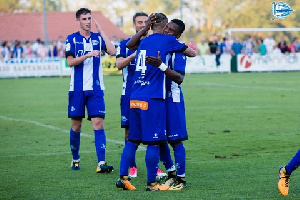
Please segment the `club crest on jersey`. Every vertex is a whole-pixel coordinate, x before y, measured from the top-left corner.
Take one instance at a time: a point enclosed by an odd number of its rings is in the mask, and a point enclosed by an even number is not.
[[[285,18],[291,14],[291,12],[295,11],[296,10],[292,10],[290,6],[289,7],[288,3],[284,2],[280,2],[276,3],[277,2],[272,2],[272,14],[275,16],[271,19],[274,20],[277,18],[281,20],[285,19]]]
[[[99,43],[99,41],[97,40],[92,40],[92,44],[94,45],[98,45]]]
[[[67,43],[66,46],[66,51],[70,51],[70,43]]]

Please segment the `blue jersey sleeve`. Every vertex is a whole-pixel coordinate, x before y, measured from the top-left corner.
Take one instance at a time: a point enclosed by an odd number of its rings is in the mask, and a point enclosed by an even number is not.
[[[117,58],[120,57],[126,58],[127,54],[126,56],[126,44],[128,40],[124,40],[122,41],[121,41],[117,52],[116,55]]]
[[[186,62],[186,58],[185,54],[181,53],[175,53],[174,56],[175,56],[174,59],[174,70],[176,71],[183,72],[180,74],[185,74]]]
[[[168,46],[167,47],[169,52],[176,51],[182,52],[186,49],[186,45],[178,40],[173,36],[168,36],[168,44],[167,42]]]
[[[65,54],[66,58],[69,56],[73,56],[75,59],[75,45],[73,40],[74,36],[70,35],[69,35],[66,40],[66,45]]]

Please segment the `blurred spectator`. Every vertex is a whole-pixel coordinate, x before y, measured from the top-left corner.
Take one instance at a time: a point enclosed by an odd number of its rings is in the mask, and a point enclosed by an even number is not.
[[[226,46],[226,42],[227,38],[225,37],[224,36],[223,41],[219,41],[220,43],[219,42],[220,55],[226,52],[227,52]]]
[[[1,59],[2,57],[3,61],[6,61],[10,59],[12,55],[11,47],[11,43],[6,41],[4,41],[2,45],[1,54]]]
[[[31,48],[33,57],[38,57],[38,53],[39,55],[38,51],[39,47],[40,49],[41,42],[40,38],[37,38],[36,42],[33,44]]]
[[[266,55],[267,51],[266,46],[263,42],[265,41],[262,39],[258,39],[258,49],[261,56],[262,56]]]
[[[198,52],[197,53],[201,55],[205,55],[209,53],[209,48],[208,43],[207,43],[205,38],[201,38],[201,39],[200,43],[197,44],[197,48]]]
[[[248,36],[248,39],[243,42],[243,48],[244,54],[249,55],[253,55],[254,46],[253,41],[253,40],[252,36]]]
[[[295,46],[295,52],[300,52],[300,43],[297,38]]]
[[[281,54],[281,50],[277,47],[275,45],[273,52],[274,56],[275,55]]]
[[[21,42],[18,40],[16,40],[15,43],[15,45],[13,49],[13,58],[19,58],[17,59],[23,58],[24,50],[22,46],[21,47]]]
[[[54,40],[50,46],[49,44],[49,52],[48,53],[49,57],[57,57],[58,55],[57,46],[57,42],[55,41]]]
[[[233,41],[230,36],[226,36],[225,47],[226,45],[226,50],[223,52],[226,54],[231,54],[231,49],[233,42]]]
[[[210,54],[214,54],[216,56],[215,61],[216,59],[216,65],[219,66],[220,64],[219,57],[220,59],[219,46],[217,41],[217,37],[216,36],[212,36],[212,41],[210,41],[208,45],[209,45],[209,48]]]
[[[266,47],[267,52],[268,54],[272,53],[275,45],[275,41],[272,37],[272,34],[268,34],[268,37],[264,39],[264,40],[263,42]]]
[[[187,45],[187,46],[191,48],[197,52],[197,46],[193,38],[190,38],[190,40]]]
[[[283,44],[282,48],[281,46],[281,53],[286,54],[290,53],[291,51],[287,45],[286,44]]]
[[[296,49],[295,49],[298,42],[297,38],[296,37],[288,48],[291,50],[289,51],[293,53],[297,52]]]
[[[284,48],[286,48],[287,44],[286,40],[285,39],[283,35],[281,38],[281,40],[278,44],[278,48],[280,49],[282,53],[285,53],[283,49]]]
[[[243,46],[239,39],[239,37],[236,37],[234,42],[231,47],[231,54],[234,56],[236,56],[242,53]]]
[[[38,54],[39,59],[40,58],[44,58],[48,56],[48,49],[45,45],[43,41],[42,40],[37,50]]]
[[[58,57],[65,57],[65,39],[61,36],[59,36],[57,43],[56,47],[57,46]]]
[[[29,41],[27,41],[25,42],[24,51],[24,58],[28,58],[32,57],[32,54],[31,45]]]

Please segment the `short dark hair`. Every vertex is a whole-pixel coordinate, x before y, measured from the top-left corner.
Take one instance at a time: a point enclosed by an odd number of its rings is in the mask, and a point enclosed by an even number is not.
[[[170,21],[178,25],[179,29],[178,31],[181,35],[184,31],[185,29],[185,24],[182,20],[178,19],[173,19]]]
[[[168,19],[166,15],[162,13],[155,13],[155,18],[156,16],[155,21],[155,22],[156,23],[152,24],[151,28],[154,29],[157,27],[164,27],[167,22],[168,24]]]
[[[144,16],[148,17],[148,14],[142,11],[138,11],[140,12],[135,13],[133,17],[133,23],[135,24],[136,17],[140,16]]]
[[[79,19],[80,17],[80,15],[85,14],[89,14],[87,13],[91,14],[91,10],[90,10],[87,8],[80,8],[76,13],[76,18]]]

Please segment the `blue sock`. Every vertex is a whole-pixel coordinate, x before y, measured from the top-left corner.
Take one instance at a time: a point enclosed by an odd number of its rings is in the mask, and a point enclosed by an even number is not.
[[[134,161],[130,164],[130,168],[134,167],[137,168],[136,164],[135,155],[134,157]],[[128,141],[128,139],[127,141],[125,136],[124,140],[125,142],[125,146],[126,144]]]
[[[160,145],[160,159],[163,163],[166,169],[167,170],[171,169],[174,164],[172,158],[171,159],[170,149],[168,143],[167,143]]]
[[[73,159],[74,160],[78,160],[80,157],[79,153],[80,143],[80,132],[76,133],[76,132],[72,130],[72,127],[70,130],[70,146]]]
[[[159,157],[160,151],[159,147],[154,145],[148,145],[147,147],[145,159],[147,170],[147,183],[149,184],[156,181],[157,165],[159,161]]]
[[[120,163],[120,176],[128,176],[128,170],[131,164],[135,158],[135,154],[138,146],[133,143],[129,141],[125,144],[125,146],[122,153]]]
[[[184,177],[185,177],[186,167],[186,153],[185,148],[182,142],[181,144],[173,148],[175,161],[177,170],[177,176]]]
[[[300,150],[298,150],[298,151],[288,164],[284,167],[286,168],[288,174],[290,174],[300,166]]]
[[[98,164],[101,161],[105,161],[106,145],[106,138],[104,130],[103,129],[101,130],[94,130],[95,139],[96,155],[97,153]]]

